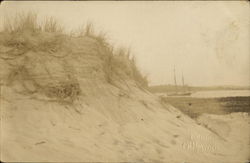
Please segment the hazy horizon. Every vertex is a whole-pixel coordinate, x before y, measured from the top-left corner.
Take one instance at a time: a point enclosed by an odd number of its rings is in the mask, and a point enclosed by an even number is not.
[[[41,19],[46,16],[53,16],[63,25],[68,32],[79,27],[88,21],[92,21],[97,30],[102,30],[107,33],[110,42],[116,45],[131,48],[132,53],[137,59],[138,65],[144,74],[148,74],[151,85],[173,84],[173,67],[176,69],[177,82],[181,84],[181,75],[184,74],[186,84],[194,86],[210,86],[225,85],[246,86],[250,86],[250,9],[249,2],[241,1],[210,1],[206,2],[196,1],[170,1],[120,2],[109,1],[107,2],[74,1],[34,2],[29,1],[11,2],[3,1],[0,7],[0,20],[2,24],[5,15],[12,15],[24,11],[35,11]]]

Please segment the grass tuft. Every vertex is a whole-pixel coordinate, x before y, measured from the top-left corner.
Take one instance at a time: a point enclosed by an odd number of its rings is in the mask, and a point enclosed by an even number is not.
[[[29,12],[27,13],[23,12],[17,14],[13,17],[10,17],[6,16],[3,23],[4,25],[3,32],[13,33],[30,32],[34,33],[37,32],[48,32],[55,33],[61,32],[63,31],[63,27],[59,24],[57,20],[52,17],[47,17],[43,22],[39,23],[38,20],[37,14],[33,12]]]
[[[40,30],[40,28],[37,22],[37,14],[33,13],[34,12],[30,12],[28,13],[22,13],[16,14],[14,18],[9,17],[5,17],[4,22],[4,31],[7,32],[12,33],[17,32],[30,31],[35,32]]]
[[[148,84],[148,81],[146,76],[143,76],[136,65],[135,57],[130,57],[132,56],[130,51],[131,50],[123,47],[120,47],[115,53],[111,47],[112,51],[113,52],[109,52],[109,56],[108,54],[107,56],[104,63],[104,71],[106,75],[106,78],[109,83],[112,83],[113,80],[121,79],[122,80],[135,80],[139,87],[147,88]]]
[[[58,22],[57,20],[52,17],[48,17],[50,18],[46,18],[42,27],[43,27],[43,31],[47,32],[56,33],[61,33],[63,32],[63,28],[62,27]]]
[[[84,30],[84,35],[87,36],[95,36],[93,23],[89,22],[88,22],[85,27]]]

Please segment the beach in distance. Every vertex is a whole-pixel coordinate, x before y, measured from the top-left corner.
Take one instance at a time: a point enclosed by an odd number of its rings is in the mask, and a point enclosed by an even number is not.
[[[186,114],[187,114],[192,118],[196,118],[200,115],[204,113],[215,114],[227,114],[235,112],[243,112],[250,113],[250,90],[247,89],[243,90],[236,90],[238,89],[232,90],[205,90],[204,88],[204,91],[200,91],[194,92],[189,96],[167,96],[166,93],[154,93],[156,94],[165,102],[169,103],[175,107],[180,109],[180,110]]]

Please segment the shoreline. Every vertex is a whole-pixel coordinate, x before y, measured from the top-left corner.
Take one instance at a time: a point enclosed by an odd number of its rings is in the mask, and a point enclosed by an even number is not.
[[[221,115],[237,112],[245,112],[249,114],[250,114],[250,96],[237,96],[235,97],[211,97],[207,98],[187,97],[161,97],[161,99],[165,102],[170,104],[184,113],[195,119],[199,116],[204,113],[212,114]]]

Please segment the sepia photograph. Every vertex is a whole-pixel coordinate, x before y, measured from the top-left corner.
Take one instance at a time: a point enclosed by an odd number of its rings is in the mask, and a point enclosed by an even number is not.
[[[0,6],[0,162],[87,163],[202,163],[250,163],[250,18],[250,1],[241,1],[1,1]]]

